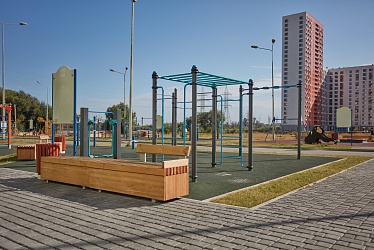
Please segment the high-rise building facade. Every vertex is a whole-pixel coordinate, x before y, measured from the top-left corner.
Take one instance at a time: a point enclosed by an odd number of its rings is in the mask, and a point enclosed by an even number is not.
[[[282,86],[294,85],[301,81],[302,85],[302,121],[306,126],[311,127],[315,125],[321,125],[322,121],[322,101],[321,88],[324,77],[323,70],[323,33],[324,29],[323,25],[306,12],[282,17]],[[298,92],[297,88],[283,88],[282,93],[281,114],[283,127],[289,127],[286,125],[294,126],[297,124],[298,104],[297,106]]]
[[[373,83],[374,65],[366,65],[364,66],[349,67],[330,69],[328,70],[323,85],[324,108],[323,117],[324,117],[322,125],[329,130],[335,130],[336,114],[336,109],[343,107],[347,107],[351,109],[352,115],[352,127],[357,130],[368,130],[374,127],[374,122],[373,118],[374,114],[373,107],[373,89],[374,91]]]

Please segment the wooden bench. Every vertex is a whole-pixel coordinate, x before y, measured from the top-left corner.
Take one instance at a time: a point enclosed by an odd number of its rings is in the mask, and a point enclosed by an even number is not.
[[[21,145],[17,146],[17,160],[35,160],[36,158],[36,144],[30,144],[28,145]]]
[[[371,135],[352,135],[352,139],[355,140],[364,140],[371,141]],[[351,135],[344,135],[343,134],[342,139],[351,139]]]
[[[162,145],[142,144],[137,144],[136,150],[137,151],[135,152],[140,154],[140,161],[146,162],[146,158],[147,154],[168,155],[174,156],[178,156],[182,158],[186,158],[190,153],[190,146],[180,146]]]
[[[163,201],[172,199],[189,194],[189,187],[188,159],[180,159],[164,161],[162,163],[144,162],[125,160],[102,158],[76,157],[41,157],[41,179],[65,183],[102,190],[137,196]],[[184,147],[188,149],[187,156],[190,152],[189,147]]]
[[[40,142],[41,143],[43,143],[43,141],[47,143],[49,143],[50,138],[49,135],[41,135],[39,136]]]

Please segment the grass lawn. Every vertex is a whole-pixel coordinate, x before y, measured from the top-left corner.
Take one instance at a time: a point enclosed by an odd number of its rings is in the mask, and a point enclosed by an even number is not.
[[[211,200],[212,202],[238,206],[250,208],[271,200],[287,193],[306,186],[320,180],[355,166],[373,158],[373,157],[350,156],[339,161],[330,163],[317,168],[309,169],[299,173],[297,173],[275,180],[243,190],[231,193],[216,199]]]

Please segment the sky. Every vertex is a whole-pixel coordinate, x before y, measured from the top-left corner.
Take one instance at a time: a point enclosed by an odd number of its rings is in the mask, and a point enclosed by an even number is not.
[[[260,1],[246,0],[138,0],[135,4],[133,83],[133,94],[132,107],[138,118],[150,118],[152,114],[152,74],[154,70],[161,76],[191,72],[192,65],[196,65],[199,71],[244,81],[253,79],[255,87],[271,86],[271,53],[265,50],[251,49],[251,44],[266,48],[271,48],[271,40],[275,38],[274,51],[274,85],[281,85],[282,27],[282,16],[303,12],[308,12],[324,26],[324,67],[334,68],[374,64],[373,0],[264,0]],[[48,89],[49,104],[52,105],[52,76],[62,65],[77,70],[77,108],[84,107],[97,111],[104,111],[109,107],[124,101],[124,75],[110,72],[109,68],[125,73],[125,67],[130,67],[131,9],[132,0],[67,0],[63,1],[51,0],[0,0],[0,22],[5,24],[27,22],[28,26],[4,25],[5,69],[5,88],[28,93],[46,103]],[[262,122],[267,123],[271,114],[271,90],[255,91],[254,100],[254,116]],[[164,87],[166,98],[170,96],[174,88],[178,89],[179,102],[183,102],[183,83],[160,80],[159,85]],[[230,102],[229,111],[231,121],[239,121],[237,102]],[[275,116],[280,118],[280,90],[275,90]],[[165,122],[171,122],[171,100],[165,99]],[[238,100],[239,86],[230,86],[227,90],[231,99]],[[129,105],[129,94],[130,74],[127,70],[126,81],[126,104]],[[186,90],[186,101],[191,99],[190,89]],[[183,109],[179,109],[178,121],[182,121]],[[226,91],[225,87],[220,87],[217,92],[222,95]],[[198,87],[199,92],[210,92],[210,89]],[[152,120],[144,119],[144,124],[150,124]],[[244,104],[244,112],[248,112],[248,105]],[[187,117],[189,111],[187,104]]]

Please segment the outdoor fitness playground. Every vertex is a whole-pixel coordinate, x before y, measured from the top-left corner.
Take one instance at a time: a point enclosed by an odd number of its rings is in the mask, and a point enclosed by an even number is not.
[[[241,121],[239,134],[229,138],[217,129],[217,106],[220,105],[222,110],[222,100],[217,93],[217,87],[232,85],[239,85],[239,120],[243,121],[243,107],[244,97],[248,98],[248,121],[253,119],[253,100],[254,90],[268,89],[271,87],[255,88],[252,80],[245,82],[197,71],[197,66],[193,66],[190,73],[165,76],[160,76],[154,71],[152,75],[152,129],[150,138],[131,138],[128,145],[121,137],[121,109],[111,113],[110,128],[111,139],[100,143],[96,141],[95,117],[92,121],[89,113],[109,113],[107,112],[91,111],[87,108],[80,108],[79,122],[77,119],[75,98],[70,99],[75,109],[71,116],[61,116],[56,124],[74,121],[74,136],[69,138],[65,148],[61,150],[61,144],[50,144],[40,143],[24,149],[36,157],[5,164],[3,167],[36,172],[41,180],[52,181],[95,189],[99,191],[108,191],[164,201],[180,197],[202,200],[208,199],[315,167],[340,159],[339,157],[332,157],[301,155],[301,84],[287,86],[287,88],[297,88],[299,93],[296,143],[297,148],[290,154],[253,153],[253,133],[252,122],[248,123],[247,133],[243,133],[243,125]],[[186,112],[192,112],[189,130],[189,140],[187,140],[186,129],[183,129],[182,139],[177,140],[176,119],[176,110],[178,102],[174,91],[172,113],[172,135],[169,141],[164,133],[164,105],[165,97],[163,87],[158,85],[159,79],[184,83],[184,89],[192,88],[191,102],[186,101],[186,90],[183,99],[183,128],[186,128]],[[211,88],[211,106],[213,111],[212,124],[212,133],[208,138],[209,144],[199,144],[197,124],[197,85]],[[16,148],[0,149],[1,155],[9,155],[15,153]],[[157,130],[160,115],[158,109],[161,100],[161,138]],[[76,85],[75,69],[70,76],[70,84]],[[56,73],[56,79],[65,74]],[[55,140],[53,128],[51,142]],[[57,111],[53,114],[60,115],[61,111]],[[17,155],[21,150],[18,145]],[[161,98],[157,94],[161,90]],[[94,135],[93,141],[91,137],[92,131]],[[273,86],[278,89],[283,87]],[[61,156],[61,151],[65,151]]]
[[[198,182],[189,182],[189,196],[184,196],[192,199],[203,200],[268,181],[297,172],[312,168],[320,165],[340,159],[335,157],[307,156],[303,156],[300,160],[296,159],[296,154],[292,155],[280,154],[253,154],[254,167],[253,172],[241,167],[236,158],[227,158],[221,166],[211,167],[211,153],[203,148],[197,153],[198,165]],[[16,161],[14,162],[2,165],[2,167],[25,171],[36,172],[36,161]],[[139,160],[139,155],[130,147],[123,147],[121,150],[121,159],[132,160]],[[91,149],[92,153],[96,155],[106,154],[111,151],[111,146],[98,146]],[[16,149],[10,149],[0,148],[1,155],[7,155],[16,152]],[[66,156],[73,155],[73,150],[72,145],[67,145]],[[223,156],[234,156],[238,153],[229,152],[225,152]],[[165,160],[176,159],[172,157],[166,157]],[[247,157],[246,152],[243,157]],[[191,163],[190,168],[189,173],[191,170]]]

